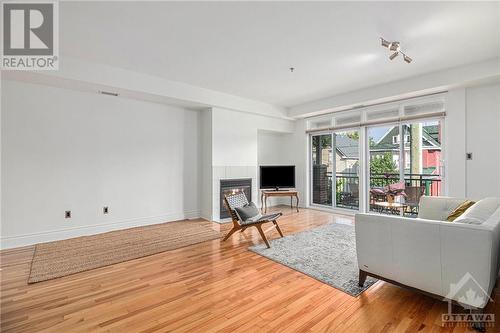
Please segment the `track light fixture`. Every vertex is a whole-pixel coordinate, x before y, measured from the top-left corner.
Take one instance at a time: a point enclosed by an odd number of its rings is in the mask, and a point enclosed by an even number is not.
[[[410,63],[412,62],[412,59],[405,54],[403,54],[403,57],[405,58],[403,58],[405,62]]]
[[[380,38],[381,40],[381,45],[384,47],[389,47],[391,43],[388,41],[382,38]]]
[[[400,50],[401,48],[400,42],[394,41],[395,42],[390,42],[385,39],[381,37],[380,38],[381,42],[381,46],[388,48],[389,50],[394,52],[389,56],[390,61],[396,58],[400,53],[403,55],[403,60],[407,63],[411,63],[412,59]]]
[[[399,52],[395,52],[389,56],[389,59],[392,60],[398,56]]]
[[[392,42],[389,47],[390,50],[393,51],[399,51],[400,49],[400,43],[398,42]]]

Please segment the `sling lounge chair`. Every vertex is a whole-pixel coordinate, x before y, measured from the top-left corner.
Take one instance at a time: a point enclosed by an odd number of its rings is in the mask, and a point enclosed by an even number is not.
[[[233,227],[224,238],[223,241],[225,241],[238,230],[245,231],[249,227],[256,227],[260,235],[269,249],[270,247],[269,243],[262,229],[262,225],[266,223],[272,223],[277,230],[281,237],[284,237],[278,225],[277,220],[282,214],[281,212],[267,215],[259,216],[258,210],[253,219],[252,217],[245,219],[244,221],[235,208],[240,208],[250,205],[244,193],[240,192],[232,195],[224,196],[224,203],[230,214],[232,219]]]

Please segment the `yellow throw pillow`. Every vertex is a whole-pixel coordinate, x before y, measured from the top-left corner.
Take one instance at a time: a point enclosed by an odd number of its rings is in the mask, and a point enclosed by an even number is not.
[[[474,204],[475,204],[475,202],[470,200],[466,200],[466,201],[462,203],[451,212],[448,216],[446,220],[447,221],[452,222],[457,218],[463,214],[466,210]]]

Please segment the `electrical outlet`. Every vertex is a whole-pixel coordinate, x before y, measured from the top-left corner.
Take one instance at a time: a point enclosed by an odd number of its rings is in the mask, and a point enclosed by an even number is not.
[[[103,209],[103,214],[108,214],[109,212],[109,207],[108,206],[104,206]]]
[[[65,211],[65,218],[71,218],[71,211],[67,210],[69,211]]]

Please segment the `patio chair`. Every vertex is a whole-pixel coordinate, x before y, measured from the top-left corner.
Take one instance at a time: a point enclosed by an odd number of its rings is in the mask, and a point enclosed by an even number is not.
[[[351,193],[351,195],[353,199],[356,203],[359,201],[359,184],[352,183],[348,185]]]
[[[382,188],[375,187],[370,189],[370,209],[375,211],[379,210],[375,204],[377,202],[382,202],[387,201],[387,196],[383,188]]]
[[[359,204],[359,185],[354,183],[349,183],[348,186],[348,192],[342,192],[341,195],[341,203],[346,206],[353,207],[357,207]]]
[[[406,195],[405,202],[408,206],[409,212],[411,214],[418,214],[418,208],[420,200],[420,198],[424,195],[425,191],[425,186],[406,186],[405,191]]]
[[[233,227],[224,238],[223,241],[225,241],[234,233],[239,230],[243,232],[249,227],[256,227],[260,235],[269,249],[270,247],[269,243],[261,226],[266,223],[272,223],[282,238],[283,234],[276,220],[283,215],[281,212],[262,216],[258,211],[253,218],[242,219],[240,215],[236,209],[250,205],[245,194],[240,192],[232,195],[224,196],[224,203],[230,214],[232,219]]]
[[[387,185],[384,190],[388,195],[392,195],[395,197],[403,196],[405,198],[407,197],[406,190],[406,185],[404,181],[399,182]]]

